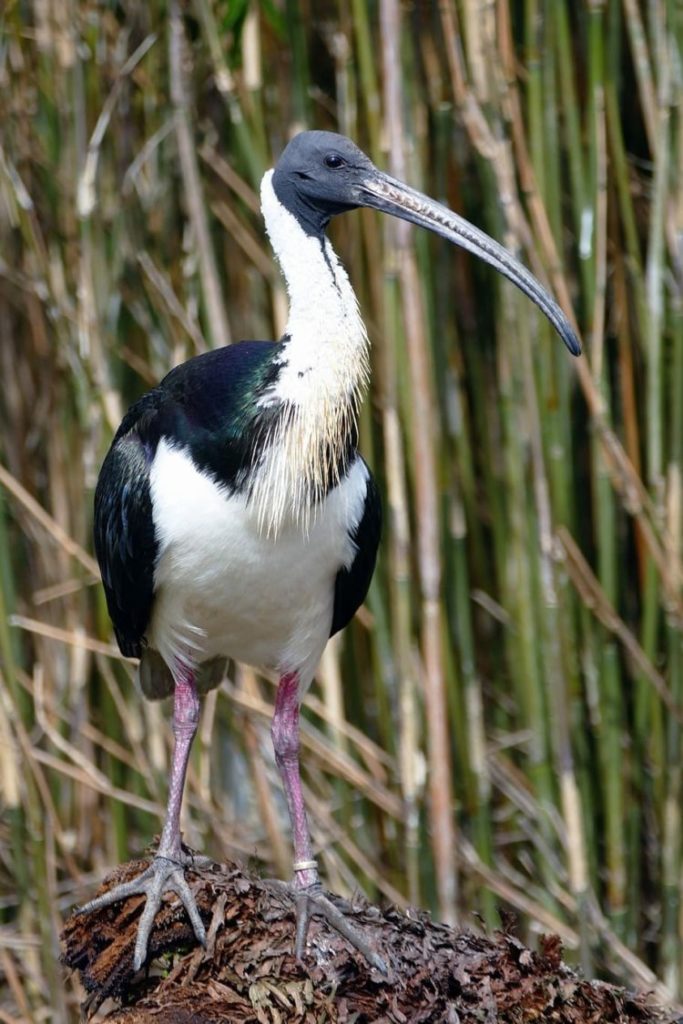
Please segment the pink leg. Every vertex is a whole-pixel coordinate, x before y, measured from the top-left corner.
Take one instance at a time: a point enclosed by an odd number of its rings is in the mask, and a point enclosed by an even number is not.
[[[174,710],[172,724],[174,740],[166,815],[157,855],[175,859],[181,854],[180,823],[180,813],[187,769],[191,747],[198,725],[200,710],[200,704],[193,675],[189,672],[185,672],[176,683],[174,694]]]
[[[185,877],[185,868],[208,862],[206,858],[193,858],[182,850],[180,831],[180,813],[189,755],[199,718],[200,705],[193,674],[186,669],[178,679],[175,686],[173,723],[174,741],[166,815],[158,849],[151,864],[139,877],[116,886],[79,909],[81,913],[90,913],[137,894],[145,894],[146,902],[139,923],[133,958],[133,968],[138,971],[147,957],[148,944],[155,917],[161,906],[163,894],[170,890],[179,896],[191,922],[198,941],[205,946],[206,933],[196,902]]]
[[[292,829],[294,849],[294,869],[295,885],[300,889],[306,888],[318,882],[318,874],[313,855],[310,835],[301,784],[299,760],[299,719],[300,715],[299,692],[299,678],[297,673],[289,673],[281,676],[278,687],[271,733],[276,759],[287,801]]]
[[[294,848],[294,884],[297,920],[295,952],[300,959],[304,957],[310,920],[313,913],[322,917],[364,955],[371,965],[386,975],[387,965],[368,940],[329,899],[322,891],[313,854],[301,783],[299,761],[299,677],[297,673],[286,673],[280,677],[271,729],[276,761],[284,787],[292,827]]]

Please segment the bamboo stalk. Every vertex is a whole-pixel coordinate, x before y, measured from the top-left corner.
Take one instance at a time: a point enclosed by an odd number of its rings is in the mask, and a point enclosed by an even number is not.
[[[178,3],[174,0],[170,7],[169,49],[170,89],[175,111],[178,150],[190,218],[196,238],[210,338],[214,347],[231,343],[231,333],[223,302],[217,267],[210,235],[194,143],[192,137],[190,119],[190,103],[185,82],[185,67],[184,36]]]
[[[457,877],[454,859],[456,847],[452,807],[451,777],[441,639],[439,529],[436,472],[432,438],[434,430],[431,411],[434,403],[429,362],[425,357],[424,315],[419,299],[420,291],[413,249],[403,225],[397,223],[395,238],[402,292],[403,310],[415,413],[413,420],[418,533],[416,539],[420,572],[422,607],[422,645],[427,725],[431,827],[440,914],[448,921],[456,919]],[[385,93],[391,171],[397,178],[405,178],[403,123],[398,69],[401,32],[399,8],[395,0],[383,0],[381,7]]]

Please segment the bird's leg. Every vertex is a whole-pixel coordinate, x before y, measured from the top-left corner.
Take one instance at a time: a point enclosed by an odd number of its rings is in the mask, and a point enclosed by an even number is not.
[[[169,890],[177,893],[186,909],[198,941],[205,946],[206,933],[194,898],[185,877],[185,868],[197,862],[182,851],[180,828],[180,811],[190,751],[199,720],[200,703],[192,671],[183,669],[176,680],[174,695],[173,731],[174,740],[166,815],[158,849],[150,866],[137,878],[117,886],[81,907],[77,912],[84,913],[100,909],[133,895],[144,894],[148,897],[139,923],[133,960],[133,969],[138,970],[146,959],[149,936],[164,893]]]
[[[285,791],[293,835],[294,855],[293,865],[297,923],[295,952],[297,957],[303,958],[305,950],[310,919],[313,913],[321,916],[360,951],[373,966],[386,973],[386,965],[359,930],[355,928],[323,893],[313,852],[302,789],[299,760],[299,722],[300,718],[299,677],[297,673],[285,673],[279,680],[271,731],[276,761]]]
[[[312,847],[301,783],[299,763],[299,676],[295,673],[282,675],[279,683],[271,729],[271,733],[276,761],[285,792],[293,834],[294,856],[294,883],[297,888],[304,889],[318,882],[317,864],[313,857]]]
[[[193,675],[188,670],[176,682],[174,693],[174,706],[172,724],[174,740],[166,814],[157,854],[172,859],[182,857],[180,830],[180,814],[189,757],[192,744],[199,723],[200,703]]]

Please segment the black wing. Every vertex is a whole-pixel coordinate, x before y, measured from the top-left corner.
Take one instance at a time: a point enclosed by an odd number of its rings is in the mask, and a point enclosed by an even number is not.
[[[218,482],[234,489],[250,460],[259,456],[248,439],[254,435],[248,428],[259,392],[268,387],[277,371],[274,358],[279,348],[271,342],[251,341],[216,350],[195,357],[171,371],[159,386],[140,398],[125,415],[100,472],[95,495],[94,541],[104,584],[108,608],[121,651],[125,656],[141,657],[154,596],[154,574],[158,553],[150,488],[150,471],[161,436],[189,449],[197,466],[212,473]]]
[[[96,553],[101,570],[109,612],[121,652],[127,656],[140,657],[151,612],[154,588],[154,572],[158,550],[158,543],[155,535],[150,488],[150,467],[159,438],[154,438],[155,400],[156,393],[152,392],[131,408],[120,428],[102,466],[95,494],[94,540]]]
[[[377,551],[381,534],[382,516],[381,499],[374,479],[368,468],[367,487],[363,514],[352,536],[357,548],[356,556],[350,567],[342,569],[336,574],[333,616],[330,636],[334,635],[348,624],[366,597],[375,567]]]

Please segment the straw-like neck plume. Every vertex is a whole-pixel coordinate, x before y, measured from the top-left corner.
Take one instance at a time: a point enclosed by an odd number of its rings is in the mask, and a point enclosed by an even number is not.
[[[281,406],[283,411],[276,421],[275,433],[254,487],[261,523],[272,534],[290,517],[307,526],[318,502],[339,480],[346,467],[344,460],[355,435],[358,407],[368,380],[368,338],[349,279],[326,236],[308,234],[279,200],[272,185],[272,171],[263,178],[261,197],[267,232],[286,281],[290,310],[278,360],[281,368],[275,382],[260,398],[261,407]]]

